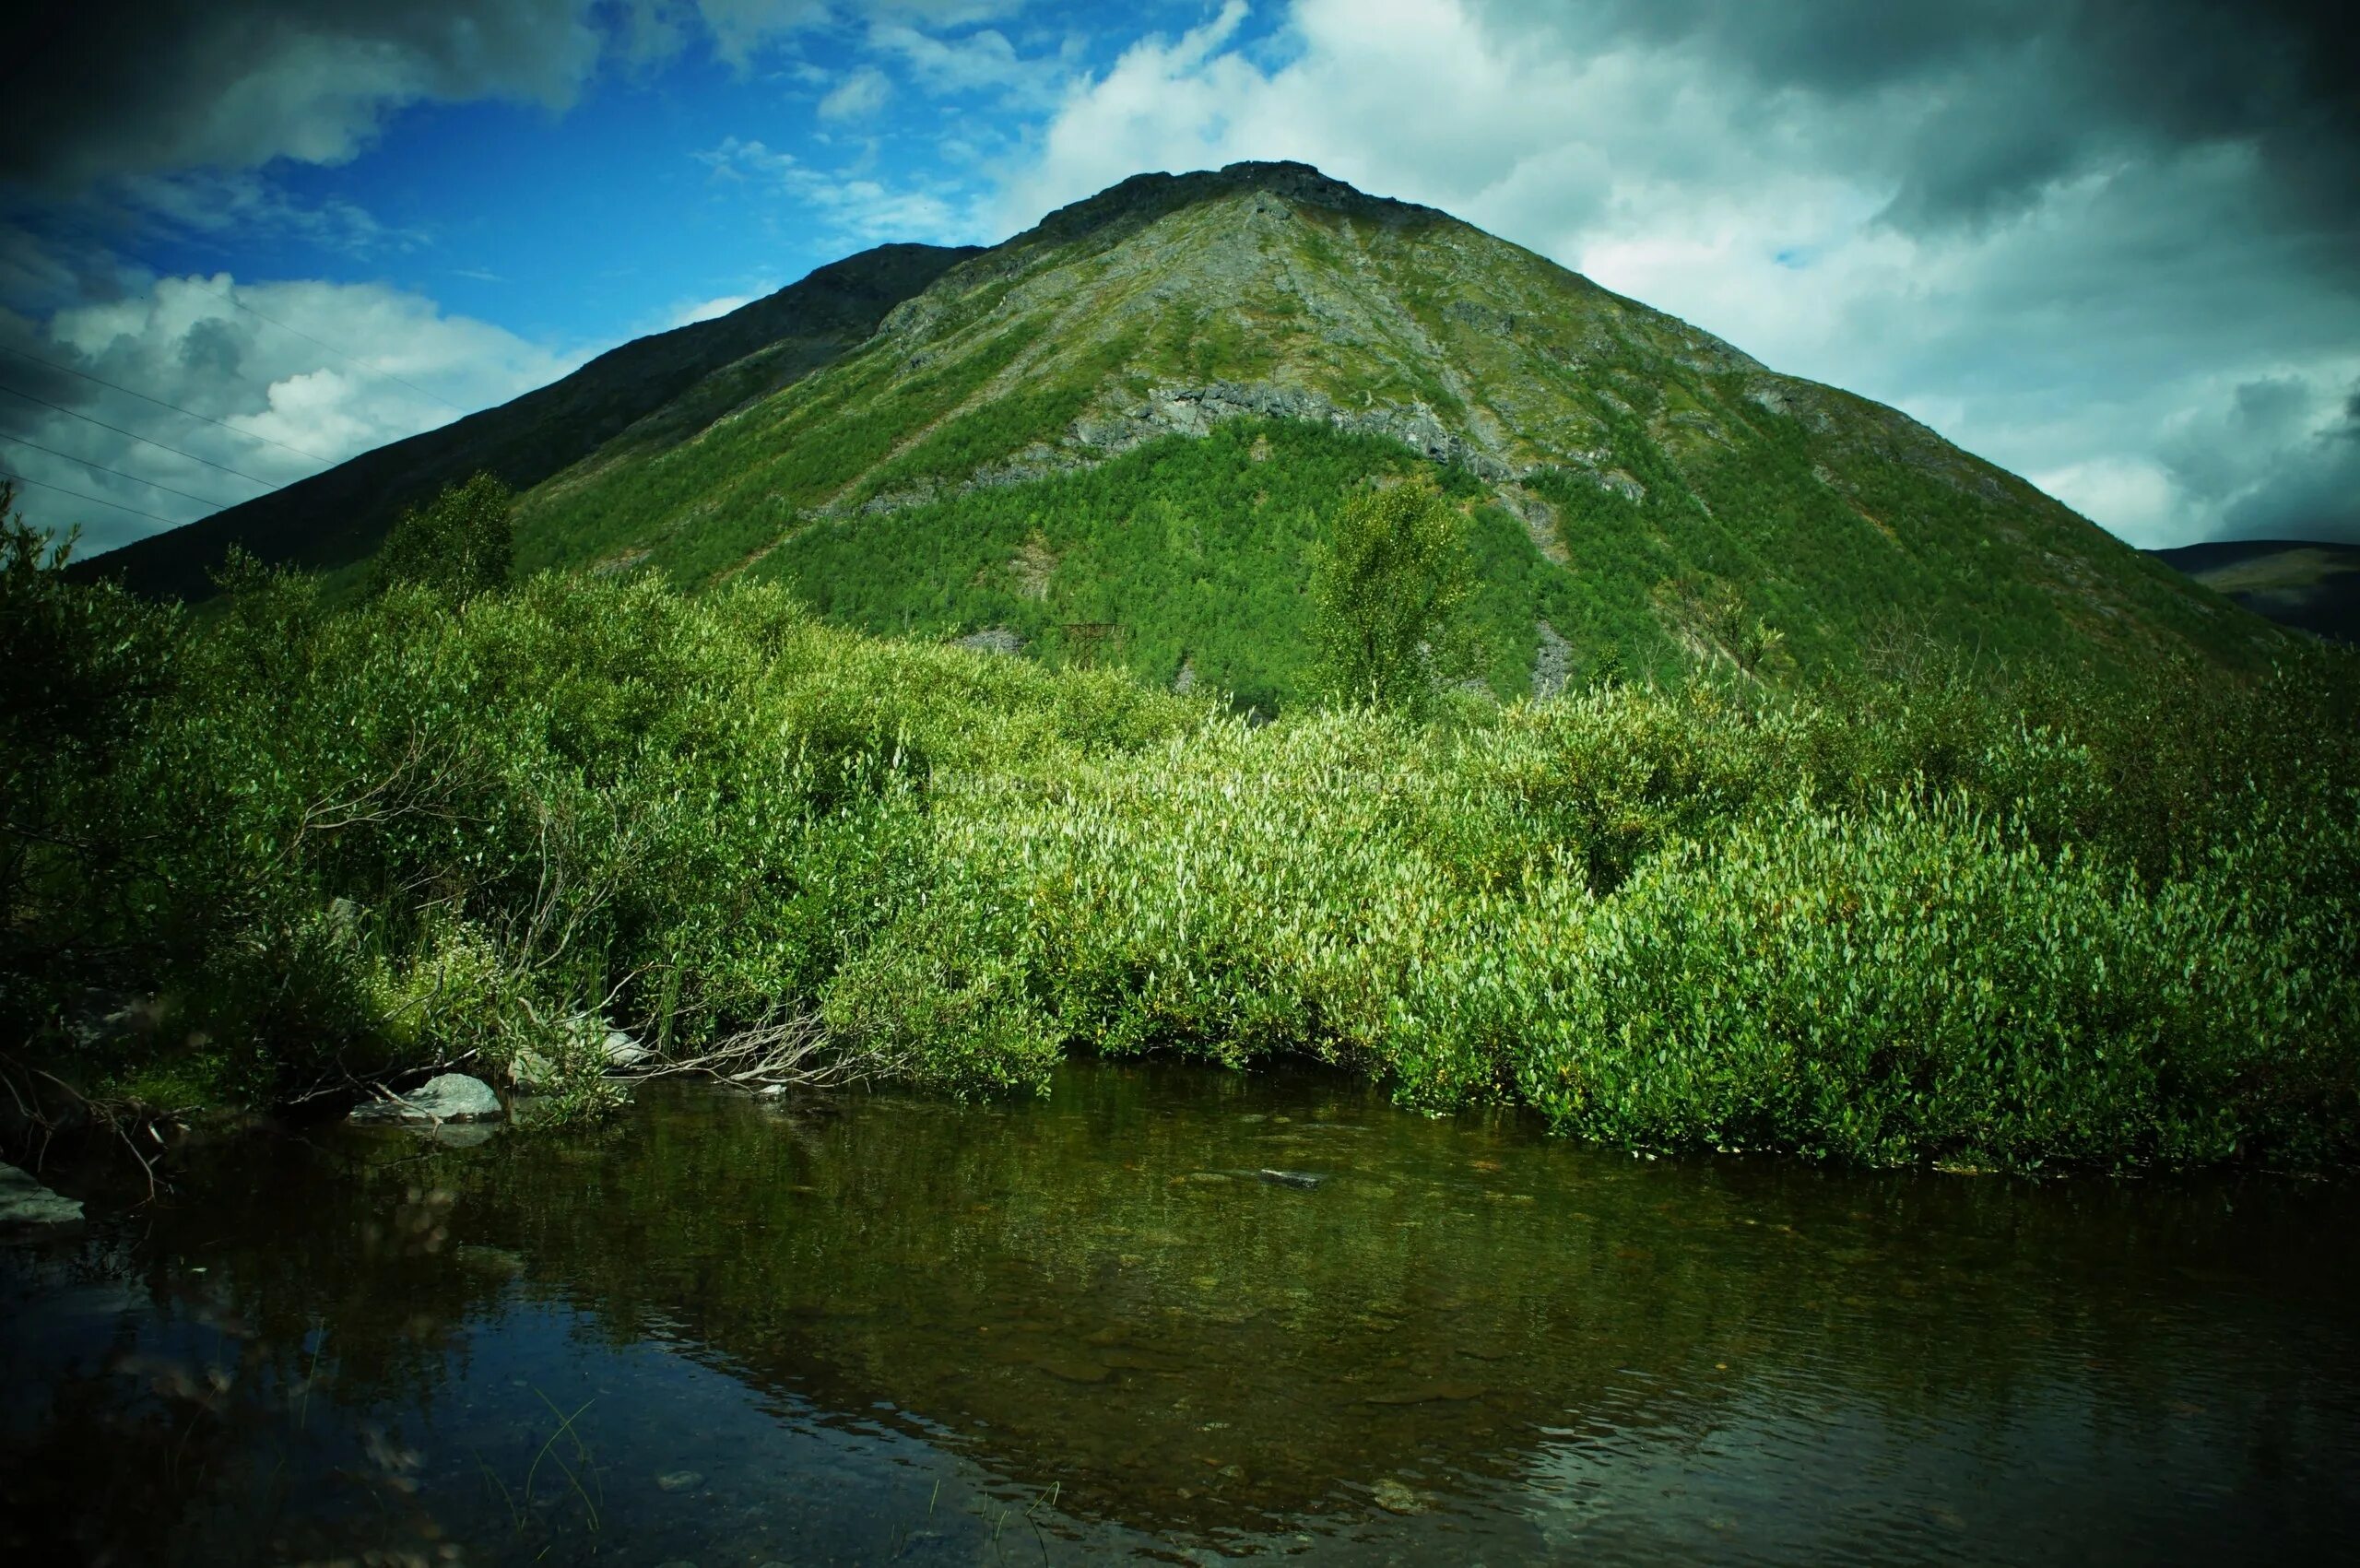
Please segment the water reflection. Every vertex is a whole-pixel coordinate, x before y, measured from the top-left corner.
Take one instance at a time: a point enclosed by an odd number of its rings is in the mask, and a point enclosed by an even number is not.
[[[1049,1102],[974,1108],[885,1096],[787,1105],[666,1089],[605,1132],[438,1149],[384,1134],[242,1146],[187,1172],[175,1201],[16,1269],[7,1355],[10,1527],[136,1561],[301,1560],[377,1549],[428,1561],[519,1562],[553,1548],[631,1561],[1050,1561],[1120,1551],[1279,1551],[1370,1561],[2223,1561],[2319,1553],[2360,1503],[2360,1334],[2350,1313],[2352,1188],[2271,1180],[2050,1184],[1848,1173],[1762,1160],[1646,1161],[1545,1142],[1515,1117],[1422,1121],[1335,1079],[1088,1067],[1064,1072]]]

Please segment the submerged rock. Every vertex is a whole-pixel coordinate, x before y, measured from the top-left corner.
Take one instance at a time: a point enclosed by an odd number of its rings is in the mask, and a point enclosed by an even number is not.
[[[496,1092],[481,1080],[464,1074],[447,1073],[429,1080],[426,1084],[401,1096],[363,1103],[350,1114],[355,1122],[388,1124],[416,1124],[496,1119],[503,1114]]]
[[[1317,1187],[1327,1178],[1316,1173],[1297,1171],[1265,1168],[1255,1173],[1258,1179],[1268,1184],[1306,1190]]]
[[[65,1197],[45,1187],[27,1173],[12,1165],[0,1163],[0,1232],[47,1230],[80,1223],[84,1216],[81,1202]]]
[[[690,1469],[681,1469],[660,1474],[655,1479],[655,1484],[660,1490],[669,1492],[689,1491],[702,1486],[705,1479],[702,1473]]]

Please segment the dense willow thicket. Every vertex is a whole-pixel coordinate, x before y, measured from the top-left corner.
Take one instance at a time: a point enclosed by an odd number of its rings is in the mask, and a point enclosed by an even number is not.
[[[206,620],[60,580],[13,534],[0,609],[11,678],[4,714],[7,1069],[149,1104],[267,1103],[426,1061],[565,1055],[587,1013],[678,1051],[769,1019],[816,1014],[838,1053],[959,1093],[1036,1087],[1062,1052],[1174,1051],[1230,1063],[1295,1053],[1367,1071],[1421,1107],[1520,1100],[1568,1133],[1644,1145],[1776,1147],[1878,1162],[2319,1162],[2347,1158],[2360,1131],[2360,760],[2351,660],[2320,648],[2254,680],[2160,667],[2125,682],[2029,676],[2005,690],[1935,661],[1801,691],[1734,678],[1592,682],[1539,705],[1457,692],[1424,721],[1371,710],[1289,710],[1267,725],[1209,695],[1175,696],[1115,670],[1074,670],[827,626],[780,586],[750,582],[690,598],[659,583],[548,576],[461,599],[415,584],[331,611],[307,580],[245,568]]]

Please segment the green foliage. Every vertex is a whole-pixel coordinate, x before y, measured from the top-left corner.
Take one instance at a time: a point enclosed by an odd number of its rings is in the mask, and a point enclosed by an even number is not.
[[[67,584],[61,574],[73,541],[50,541],[15,513],[13,487],[0,482],[0,661],[8,674],[0,683],[0,1016],[57,1024],[77,996],[45,978],[62,968],[102,979],[111,964],[92,890],[110,887],[135,846],[108,806],[136,765],[152,712],[176,689],[176,653],[186,627],[183,617],[103,583],[85,588]]]
[[[8,707],[12,734],[50,736],[53,760],[11,763],[7,1025],[63,1078],[112,1093],[266,1102],[359,1075],[454,1059],[555,1079],[563,1107],[599,1109],[593,1033],[619,1024],[676,1054],[798,1013],[818,1019],[841,1058],[962,1095],[1039,1087],[1060,1053],[1171,1051],[1230,1065],[1303,1055],[1375,1075],[1413,1105],[1528,1102],[1567,1133],[1636,1144],[1774,1147],[1879,1163],[2174,1165],[2236,1158],[2314,1164],[2349,1159],[2360,1138],[2360,683],[2349,655],[2319,648],[2253,681],[2155,666],[2142,686],[2049,670],[2000,690],[1987,674],[1930,655],[1798,695],[1731,667],[1670,686],[1600,679],[1548,702],[1288,712],[1270,724],[1129,678],[832,629],[772,584],[683,596],[653,579],[540,578],[460,603],[414,584],[333,611],[308,581],[234,563],[222,612],[201,626],[59,578],[22,539],[0,573],[22,653],[87,683],[87,703]],[[75,1027],[99,992],[134,1000],[136,1031]],[[1161,515],[1158,550],[1186,551],[1187,517]],[[1264,466],[1218,436],[1183,450]]]
[[[513,495],[504,484],[489,473],[478,473],[464,483],[448,487],[427,504],[405,509],[396,519],[374,560],[373,585],[380,594],[397,584],[421,584],[460,600],[507,584],[514,558]]]
[[[1467,676],[1479,658],[1463,614],[1476,584],[1465,516],[1428,485],[1407,483],[1355,495],[1343,506],[1315,560],[1310,586],[1321,676],[1329,690],[1343,700],[1380,706],[1420,708],[1439,684]]]

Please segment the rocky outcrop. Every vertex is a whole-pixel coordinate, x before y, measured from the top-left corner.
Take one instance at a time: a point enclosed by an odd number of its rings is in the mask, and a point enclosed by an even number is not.
[[[1325,423],[1340,430],[1397,440],[1430,460],[1456,465],[1496,484],[1515,477],[1511,465],[1446,427],[1424,404],[1374,406],[1359,409],[1345,408],[1321,394],[1299,388],[1223,382],[1203,386],[1169,386],[1153,389],[1144,401],[1076,422],[1074,440],[1097,456],[1110,455],[1168,434],[1202,436],[1222,420],[1248,417],[1297,419]]]
[[[355,1108],[349,1119],[358,1123],[383,1125],[431,1125],[440,1123],[495,1120],[504,1114],[497,1093],[484,1081],[464,1074],[446,1073],[407,1093],[364,1103]]]
[[[83,1204],[55,1193],[16,1166],[0,1163],[0,1235],[22,1237],[79,1224],[83,1219]]]
[[[1568,684],[1572,668],[1572,648],[1547,619],[1537,622],[1538,642],[1530,681],[1532,697],[1536,701],[1548,700],[1561,693]]]
[[[991,626],[954,639],[956,645],[990,654],[1011,655],[1021,654],[1024,646],[1022,638],[1011,629],[1004,626]]]

